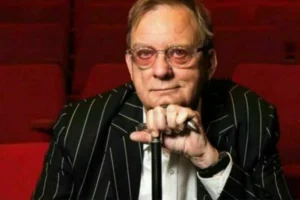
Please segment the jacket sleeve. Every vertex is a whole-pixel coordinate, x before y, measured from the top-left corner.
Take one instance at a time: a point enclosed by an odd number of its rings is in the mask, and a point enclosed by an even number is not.
[[[274,108],[269,110],[265,116],[267,118],[266,123],[262,123],[262,134],[255,134],[251,139],[256,147],[251,149],[250,159],[252,164],[248,165],[253,169],[247,168],[249,169],[244,168],[241,164],[234,163],[231,171],[224,188],[220,195],[219,199],[270,199],[274,200],[277,199],[292,199],[287,186],[276,146],[279,136],[278,119]]]
[[[67,154],[63,149],[64,141],[65,136],[68,129],[69,117],[70,112],[72,112],[72,108],[69,106],[65,106],[57,120],[53,128],[53,135],[51,143],[47,153],[45,157],[43,169],[32,196],[32,200],[53,199],[69,199],[72,193],[74,187],[71,174],[72,169],[71,165],[70,160]]]

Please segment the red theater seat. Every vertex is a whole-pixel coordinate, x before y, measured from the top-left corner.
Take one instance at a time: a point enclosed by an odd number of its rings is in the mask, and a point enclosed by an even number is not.
[[[286,24],[284,25],[279,27],[279,28],[276,34],[279,34],[282,38],[285,50],[285,57],[287,62],[295,64],[300,64],[300,36],[299,38],[300,32],[300,24],[298,25],[292,26],[288,24]]]
[[[204,4],[208,9],[211,16],[214,27],[223,26],[239,26],[237,27],[246,26],[251,26],[255,25],[255,21],[256,9],[257,5],[253,4],[251,5],[239,2],[240,1],[229,2],[229,4],[226,0],[226,3]]]
[[[79,6],[80,5],[75,6],[75,13],[74,18],[75,26],[75,30],[79,30],[85,26],[91,24],[106,24],[111,25],[118,24],[123,25],[127,24],[128,13],[130,8],[133,4],[126,2],[121,2],[117,3],[113,2],[98,2],[96,3],[86,4]]]
[[[67,37],[66,33],[61,25],[55,24],[0,24],[0,64],[22,64],[45,63],[58,64],[63,67],[65,67],[67,56]]]
[[[285,165],[284,164],[283,169],[285,173],[285,176],[287,180],[287,183],[290,189],[290,191],[292,195],[293,199],[300,199],[299,180],[300,182],[300,165],[298,164],[291,164],[289,165]]]
[[[81,37],[76,40],[75,47],[75,63],[74,72],[73,89],[73,93],[80,94],[83,88],[91,67],[96,64],[101,63],[125,63],[126,39],[126,27],[119,25],[112,26],[106,25],[89,25],[84,31]]]
[[[130,77],[129,74],[128,69],[125,63],[123,64],[116,64],[110,63],[112,64],[98,64],[94,66],[90,69],[88,78],[85,85],[84,89],[81,95],[81,98],[85,98],[93,96],[110,90],[130,81]]]
[[[30,199],[33,192],[39,176],[41,172],[43,163],[44,157],[49,145],[48,143],[28,143],[24,144],[1,144],[0,147],[0,196],[1,200],[26,200]]]
[[[300,65],[275,65],[253,64],[240,64],[235,70],[233,77],[234,81],[255,91],[268,101],[275,105],[276,105],[278,113],[280,125],[280,140],[278,144],[278,147],[281,159],[286,176],[288,184],[291,190],[293,197],[296,199],[300,198],[299,188],[300,174],[300,160],[299,156],[296,156],[300,149],[300,102],[300,86],[299,82],[300,72]]]
[[[70,14],[70,3],[68,0],[40,1],[32,1],[28,0],[20,2],[15,0],[4,1],[2,0],[0,4],[0,23],[56,23],[65,26],[66,30],[69,28]]]
[[[62,69],[58,65],[48,64],[39,64],[34,65],[0,65],[0,143],[15,143],[24,142],[49,141],[50,136],[43,132],[32,130],[32,126],[41,129],[43,126],[40,121],[46,121],[50,121],[44,129],[48,129],[51,124],[51,121],[54,122],[63,106],[66,102],[65,85]]]
[[[250,5],[254,3],[257,4],[261,4],[268,3],[271,1],[267,0],[194,0],[197,2],[204,2],[205,5],[210,4],[219,4],[236,3],[245,4],[249,5],[250,3]],[[276,2],[281,3],[292,2],[288,0],[272,0],[272,2]]]
[[[53,2],[59,2],[64,1],[62,0],[1,0],[1,3],[4,4],[32,4],[45,3],[49,3],[50,1]],[[68,2],[70,0],[65,0],[66,1]]]
[[[274,27],[217,27],[215,30],[215,46],[217,53],[218,61],[219,65],[216,73],[216,77],[227,78],[231,76],[236,66],[240,63],[285,63],[285,48],[282,36],[276,32],[279,30]]]
[[[245,86],[255,91],[272,104],[276,105],[279,117],[281,130],[281,139],[279,145],[282,160],[284,164],[296,163],[300,164],[300,158],[293,155],[300,150],[299,144],[300,142],[300,101],[300,86],[299,82],[300,72],[300,65],[286,65],[264,64],[240,64],[235,70],[233,76],[233,80],[240,84]]]
[[[300,24],[300,2],[298,1],[291,1],[277,2],[277,3],[272,1],[271,3],[264,3],[260,5],[257,9],[256,17],[255,20],[256,20],[258,25],[274,25],[287,24],[291,26],[299,26]]]
[[[75,0],[75,3],[82,5],[84,4],[97,3],[107,3],[108,1],[106,0]],[[108,2],[115,3],[124,3],[124,0],[108,0],[110,1]],[[127,0],[125,1],[129,3],[133,3],[137,0]]]

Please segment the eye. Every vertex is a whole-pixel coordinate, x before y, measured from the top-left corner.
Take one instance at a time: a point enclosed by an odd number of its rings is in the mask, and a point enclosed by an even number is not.
[[[170,49],[169,55],[174,58],[180,59],[181,58],[186,58],[184,57],[188,56],[188,51],[186,49],[180,48],[172,48],[174,49]]]
[[[137,49],[135,56],[140,59],[149,59],[153,56],[155,52],[153,50],[149,49],[139,49],[138,51]]]

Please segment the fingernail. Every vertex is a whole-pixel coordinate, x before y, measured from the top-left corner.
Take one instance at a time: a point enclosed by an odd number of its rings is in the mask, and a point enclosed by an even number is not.
[[[157,131],[152,131],[151,133],[152,137],[159,137],[159,132]]]
[[[136,138],[136,132],[132,132],[130,135],[130,139],[133,140],[137,139]]]

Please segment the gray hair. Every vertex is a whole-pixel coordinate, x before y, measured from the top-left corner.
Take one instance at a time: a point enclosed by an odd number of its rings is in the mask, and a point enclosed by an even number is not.
[[[202,3],[196,4],[194,0],[137,0],[133,5],[129,12],[127,28],[127,46],[130,47],[131,43],[131,35],[133,27],[137,27],[143,16],[148,12],[152,10],[155,10],[158,6],[163,5],[176,6],[178,5],[187,7],[194,15],[197,21],[198,25],[198,31],[201,44],[198,45],[207,46],[213,46],[213,32],[212,28],[211,19],[208,11]]]

